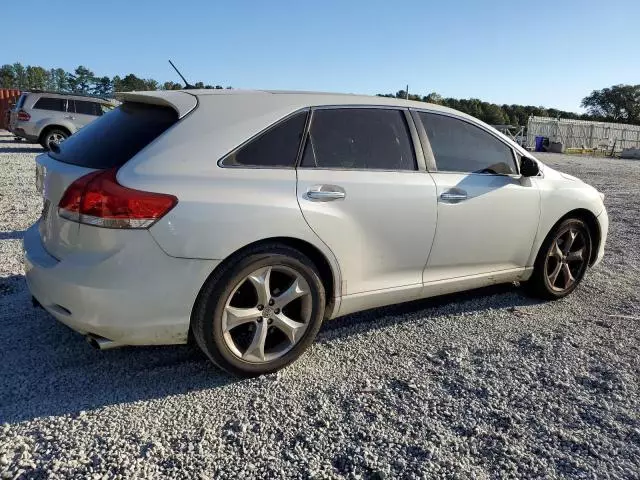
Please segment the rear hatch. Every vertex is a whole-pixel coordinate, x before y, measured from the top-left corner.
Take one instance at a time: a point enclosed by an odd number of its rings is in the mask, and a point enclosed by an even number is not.
[[[15,125],[17,120],[18,111],[23,108],[25,102],[29,94],[28,92],[23,92],[18,99],[14,107],[10,110],[9,115],[9,130],[11,131]]]
[[[139,96],[135,102],[127,102],[93,122],[60,144],[57,150],[36,157],[36,186],[43,196],[43,211],[39,226],[40,234],[44,247],[51,255],[60,260],[79,249],[79,236],[80,228],[91,229],[102,228],[83,224],[61,217],[57,208],[65,192],[73,182],[88,174],[99,170],[118,169],[173,125],[177,123],[184,112],[181,108],[175,108],[163,97],[155,101],[153,96]],[[173,95],[183,95],[191,97],[195,106],[196,98],[185,93],[173,92]]]

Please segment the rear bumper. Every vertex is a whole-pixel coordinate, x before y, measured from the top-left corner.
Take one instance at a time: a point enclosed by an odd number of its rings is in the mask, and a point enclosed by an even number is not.
[[[147,231],[136,231],[126,243],[114,251],[95,253],[81,252],[70,254],[60,261],[50,255],[43,247],[37,223],[27,230],[24,239],[24,257],[27,284],[32,294],[43,307],[58,320],[82,334],[95,334],[126,345],[153,345],[186,343],[192,308],[199,290],[218,262],[210,260],[179,259],[167,256],[158,246]]]
[[[30,142],[34,143],[38,143],[38,136],[31,135],[26,132],[23,128],[17,127],[12,127],[14,128],[10,129],[11,133],[18,137],[23,138]]]

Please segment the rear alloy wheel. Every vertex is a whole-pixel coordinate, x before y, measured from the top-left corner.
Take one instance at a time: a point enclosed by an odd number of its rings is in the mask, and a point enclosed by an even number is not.
[[[58,129],[52,129],[45,133],[43,139],[42,146],[47,150],[49,150],[49,145],[52,143],[58,145],[68,138],[68,134],[62,130]]]
[[[541,297],[554,299],[564,297],[573,291],[582,279],[588,267],[592,246],[590,233],[588,227],[582,220],[574,219],[568,219],[563,222],[548,236],[539,253],[534,272],[529,283],[534,293]]]
[[[220,274],[220,278],[212,278],[201,293],[193,320],[194,337],[201,348],[217,365],[234,374],[250,376],[273,372],[287,365],[299,357],[313,340],[321,324],[324,313],[324,289],[314,265],[298,251],[287,247],[279,247],[269,254],[259,253],[248,256],[234,264]]]

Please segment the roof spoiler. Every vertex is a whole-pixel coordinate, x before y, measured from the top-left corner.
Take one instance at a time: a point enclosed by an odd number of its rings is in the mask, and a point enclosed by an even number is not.
[[[175,110],[178,114],[180,119],[197,107],[198,101],[196,96],[184,91],[175,90],[173,91],[148,91],[126,92],[116,92],[114,96],[118,100],[125,102],[132,102],[169,107]]]

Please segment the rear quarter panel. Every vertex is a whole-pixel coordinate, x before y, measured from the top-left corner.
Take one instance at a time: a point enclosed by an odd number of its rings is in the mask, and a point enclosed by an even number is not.
[[[144,149],[118,172],[118,182],[129,187],[175,195],[179,201],[176,207],[149,230],[162,249],[169,255],[176,257],[222,260],[251,243],[276,237],[288,237],[303,240],[318,248],[327,259],[333,269],[336,288],[335,296],[339,296],[340,277],[338,264],[333,254],[308,226],[296,201],[296,169],[226,168],[218,166],[218,160],[235,147],[273,123],[296,109],[266,108],[266,112],[233,109],[230,105],[222,104],[213,112],[200,107],[170,129]],[[223,98],[221,103],[233,99]]]

